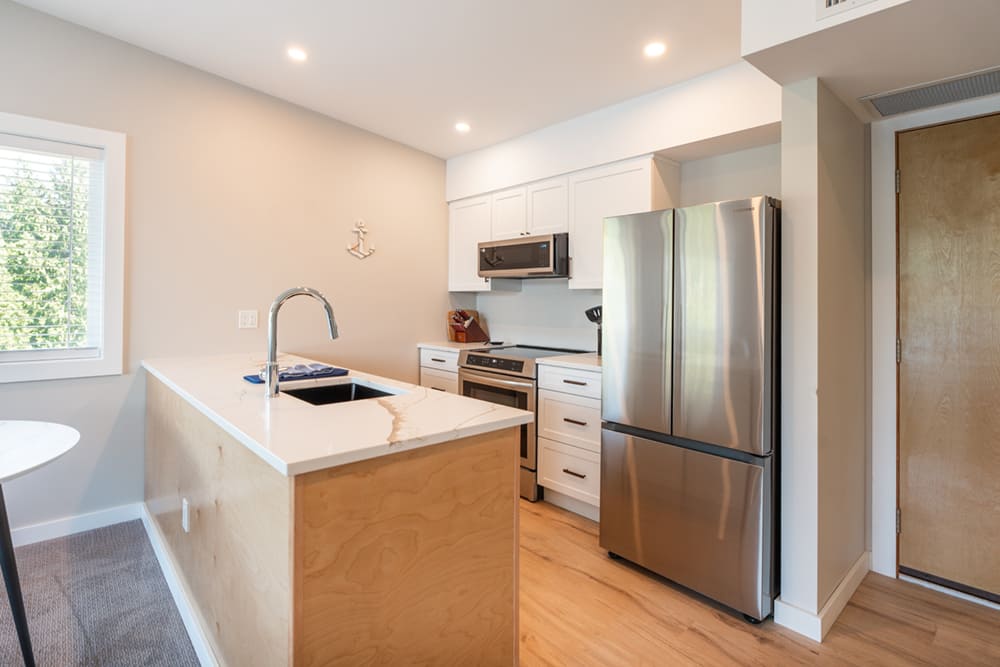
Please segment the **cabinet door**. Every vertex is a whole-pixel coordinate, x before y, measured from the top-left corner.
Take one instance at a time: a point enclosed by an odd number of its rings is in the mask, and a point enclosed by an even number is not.
[[[520,187],[494,193],[492,197],[492,240],[498,240],[514,238],[525,235],[526,229],[526,212],[525,189]]]
[[[603,222],[605,217],[650,211],[652,201],[652,159],[647,157],[579,172],[570,176],[570,207],[569,248],[571,259],[569,287],[573,289],[600,289],[602,285],[603,261]]]
[[[527,232],[532,235],[551,234],[568,232],[568,178],[564,176],[530,184],[526,187],[527,199]]]
[[[491,233],[491,201],[489,196],[466,199],[454,202],[449,206],[449,291],[490,291],[490,279],[478,277],[478,243],[489,240]]]

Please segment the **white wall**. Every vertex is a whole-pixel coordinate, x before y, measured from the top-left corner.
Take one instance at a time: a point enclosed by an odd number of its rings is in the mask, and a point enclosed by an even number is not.
[[[781,598],[776,608],[775,620],[819,640],[843,608],[865,569],[866,423],[866,351],[865,130],[851,112],[816,78],[784,86],[782,141],[782,279]]]
[[[872,377],[872,505],[871,509],[872,551],[872,570],[895,578],[897,565],[895,522],[897,494],[897,374],[895,354],[897,304],[896,209],[895,179],[896,159],[896,133],[905,130],[1000,112],[1000,94],[966,102],[938,107],[891,118],[872,124],[871,137],[872,157],[871,180],[872,212],[872,321],[871,325]]]
[[[910,1],[906,0],[874,0],[817,21],[817,0],[742,0],[741,25],[741,52],[743,56],[783,43]]]
[[[820,82],[818,104],[819,151],[818,178],[819,191],[818,282],[818,480],[818,609],[822,607],[865,549],[867,477],[866,424],[866,302],[867,282],[865,220],[865,179],[866,147],[864,125]]]
[[[80,429],[82,442],[62,460],[5,486],[13,525],[20,526],[137,501],[142,498],[144,379],[139,367],[141,358],[246,351],[264,356],[266,329],[236,330],[237,309],[258,309],[263,324],[270,301],[284,288],[305,283],[319,288],[332,300],[340,325],[340,340],[326,340],[321,311],[311,300],[293,299],[282,313],[280,345],[285,349],[415,382],[417,340],[442,338],[444,313],[449,306],[446,284],[447,213],[444,197],[444,163],[439,159],[7,1],[0,0],[0,61],[12,65],[0,68],[0,110],[122,132],[128,135],[126,246],[126,374],[120,377],[0,385],[0,419],[53,419]],[[366,219],[377,253],[361,262],[345,253],[356,218]]]
[[[764,126],[780,121],[781,103],[780,87],[749,64],[742,62],[661,90],[557,124],[499,144],[450,159],[447,164],[447,197],[449,201],[561,174]]]
[[[597,328],[584,315],[585,309],[602,304],[602,292],[598,290],[570,290],[566,279],[522,280],[521,291],[498,291],[478,294],[476,301],[476,308],[486,321],[491,339],[524,344],[595,351],[597,344]]]
[[[764,194],[781,198],[781,144],[777,143],[681,163],[680,206],[689,206],[704,203],[744,198]]]

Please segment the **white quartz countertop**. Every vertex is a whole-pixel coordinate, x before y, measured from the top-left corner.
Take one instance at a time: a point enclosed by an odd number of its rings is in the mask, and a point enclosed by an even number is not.
[[[403,392],[392,396],[316,406],[286,394],[266,399],[263,385],[248,384],[242,376],[257,373],[264,361],[251,355],[236,354],[209,357],[143,360],[143,367],[281,473],[290,476],[445,442],[528,423],[535,417],[532,413],[351,370],[347,377],[281,382],[282,390],[354,380],[380,389]],[[280,354],[279,364],[312,363],[310,359]]]
[[[536,360],[537,365],[551,366],[581,370],[586,370],[599,372],[602,370],[601,357],[594,353],[581,353],[547,357],[543,357]]]
[[[450,341],[437,341],[435,342],[421,342],[417,344],[418,348],[439,350],[444,351],[455,350],[478,349],[491,346],[487,342],[463,343]]]

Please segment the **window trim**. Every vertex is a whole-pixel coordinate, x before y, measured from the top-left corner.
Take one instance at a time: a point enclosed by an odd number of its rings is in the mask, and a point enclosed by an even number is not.
[[[0,112],[0,132],[40,139],[92,147],[102,149],[104,156],[104,219],[103,345],[94,356],[82,357],[76,352],[60,355],[58,350],[42,350],[44,359],[0,361],[0,383],[91,377],[122,374],[124,365],[124,241],[126,165],[126,135],[122,133]]]

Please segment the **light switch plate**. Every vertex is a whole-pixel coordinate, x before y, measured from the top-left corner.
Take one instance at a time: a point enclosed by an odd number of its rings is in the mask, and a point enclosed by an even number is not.
[[[189,503],[186,498],[182,498],[182,528],[186,534],[190,532],[190,518]]]
[[[238,313],[238,328],[243,329],[254,329],[258,327],[258,310],[240,310]]]

